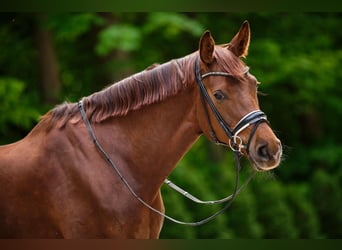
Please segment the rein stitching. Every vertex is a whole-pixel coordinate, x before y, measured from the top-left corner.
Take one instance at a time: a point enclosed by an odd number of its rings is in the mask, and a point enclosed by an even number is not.
[[[262,122],[267,122],[267,118],[261,110],[253,111],[242,118],[232,130],[228,126],[219,113],[210,98],[206,90],[202,81],[204,77],[215,75],[224,76],[232,76],[228,73],[224,72],[210,72],[200,76],[198,59],[197,57],[195,65],[195,72],[200,91],[201,100],[204,108],[211,132],[210,133],[215,144],[228,146],[234,151],[235,168],[236,172],[234,189],[231,195],[219,200],[207,201],[203,201],[192,195],[176,185],[167,179],[163,182],[189,199],[200,204],[210,204],[227,203],[224,207],[212,215],[202,220],[195,222],[186,222],[177,220],[167,215],[156,209],[144,201],[133,189],[121,173],[115,164],[99,143],[85,112],[83,102],[82,100],[77,103],[83,120],[90,135],[96,147],[116,173],[117,173],[121,180],[130,192],[138,201],[151,210],[169,220],[178,224],[193,226],[198,226],[206,223],[212,220],[229,208],[234,199],[249,182],[253,178],[255,171],[252,172],[244,184],[239,189],[240,156],[242,148],[245,148],[248,153],[251,140],[258,126]],[[204,101],[206,101],[226,134],[229,138],[229,143],[228,145],[219,141],[216,136],[211,123],[207,107]],[[251,124],[255,124],[250,134],[247,145],[243,145],[242,139],[237,135]]]

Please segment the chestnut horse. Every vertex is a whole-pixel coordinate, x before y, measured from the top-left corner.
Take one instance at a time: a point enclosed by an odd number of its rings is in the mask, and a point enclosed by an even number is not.
[[[238,144],[238,150],[250,160],[254,169],[258,171],[271,170],[279,165],[282,150],[280,142],[266,121],[254,126],[249,123],[230,136],[221,124],[223,122],[231,129],[244,118],[257,115],[265,118],[259,107],[257,96],[257,81],[240,58],[247,55],[250,39],[250,27],[246,20],[231,42],[220,46],[216,45],[209,31],[205,32],[200,39],[199,50],[187,56],[148,69],[127,78],[85,98],[79,103],[66,103],[58,106],[46,114],[25,138],[15,143],[0,147],[0,237],[9,238],[158,238],[163,222],[163,217],[146,206],[134,196],[125,183],[148,205],[159,211],[164,212],[164,208],[160,190],[161,185],[177,163],[201,134],[216,142],[233,146]],[[89,130],[93,131],[97,141],[121,174],[116,173],[96,145]],[[205,101],[199,89],[198,80],[202,83],[207,96]]]

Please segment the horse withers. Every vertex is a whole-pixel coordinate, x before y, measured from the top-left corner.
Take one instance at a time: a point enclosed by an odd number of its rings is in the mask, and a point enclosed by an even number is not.
[[[282,151],[281,144],[266,121],[265,115],[260,111],[257,96],[257,81],[240,58],[247,55],[250,39],[250,28],[248,22],[244,22],[236,36],[226,45],[216,45],[209,31],[205,32],[201,37],[198,51],[184,57],[167,62],[131,76],[83,99],[80,103],[65,103],[48,112],[26,137],[15,143],[0,147],[0,238],[158,238],[164,217],[149,208],[150,207],[163,213],[164,209],[160,188],[165,179],[199,136],[203,134],[214,142],[231,146],[233,150],[245,155],[250,161],[255,170],[264,171],[276,168],[280,162]],[[110,163],[115,165],[116,171],[109,167]],[[100,151],[98,144],[105,153]]]

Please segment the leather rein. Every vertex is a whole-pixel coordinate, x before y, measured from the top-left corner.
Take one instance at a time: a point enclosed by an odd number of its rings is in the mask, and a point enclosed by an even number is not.
[[[232,130],[229,127],[216,108],[209,95],[202,81],[205,77],[216,76],[230,77],[232,75],[226,72],[209,72],[202,75],[201,76],[198,57],[196,58],[195,65],[195,73],[200,92],[200,96],[210,130],[210,134],[214,143],[218,145],[229,146],[234,153],[235,167],[235,172],[236,172],[234,189],[232,194],[220,200],[207,201],[203,201],[192,195],[176,185],[167,179],[163,182],[173,189],[194,202],[201,204],[211,204],[226,203],[224,207],[212,215],[202,220],[195,222],[186,222],[177,220],[167,215],[156,209],[143,200],[134,190],[124,177],[116,165],[109,156],[98,141],[96,136],[92,128],[89,120],[86,114],[82,100],[77,103],[83,120],[90,135],[96,147],[108,163],[114,170],[132,195],[142,204],[149,209],[163,217],[175,223],[190,226],[197,226],[202,225],[212,220],[229,208],[237,194],[248,184],[256,172],[252,171],[250,175],[243,185],[239,186],[240,157],[244,148],[248,154],[251,140],[260,123],[264,122],[268,122],[266,116],[262,111],[258,110],[253,111],[244,116],[236,125]],[[229,139],[229,144],[224,143],[219,141],[213,129],[208,110],[207,104],[222,128]],[[254,124],[249,137],[247,144],[243,144],[242,139],[237,135],[252,124]],[[242,72],[247,74],[248,71]]]

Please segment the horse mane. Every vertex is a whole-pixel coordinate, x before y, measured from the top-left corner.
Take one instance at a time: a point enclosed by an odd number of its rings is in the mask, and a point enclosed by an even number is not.
[[[173,96],[189,86],[195,79],[193,72],[194,57],[190,55],[179,59],[175,59],[163,64],[153,64],[144,70],[109,86],[102,90],[82,99],[88,118],[91,122],[98,123],[110,117],[126,116],[129,111],[137,110],[145,106],[162,101],[169,97]],[[42,117],[41,121],[45,121],[49,123],[49,128],[56,125],[60,128],[64,126],[70,120],[75,124],[81,119],[77,103],[72,103],[66,102],[57,106]]]
[[[88,118],[91,122],[98,123],[105,120],[110,117],[126,116],[128,112],[139,109],[145,106],[162,101],[169,97],[174,96],[182,90],[188,88],[191,84],[195,82],[194,63],[197,53],[194,53],[179,59],[175,59],[160,65],[158,64],[153,64],[146,69],[138,73],[128,77],[102,90],[82,99],[86,112]],[[45,121],[48,125],[48,129],[57,125],[60,128],[64,127],[67,122],[71,120],[72,123],[76,123],[81,119],[79,109],[77,103],[72,103],[66,102],[57,106],[42,117],[41,121]],[[234,74],[240,74],[243,63],[231,53],[220,53],[216,48],[215,56],[222,66],[223,70]],[[227,51],[226,46],[220,46],[223,50]]]

